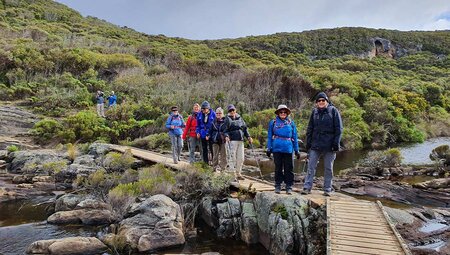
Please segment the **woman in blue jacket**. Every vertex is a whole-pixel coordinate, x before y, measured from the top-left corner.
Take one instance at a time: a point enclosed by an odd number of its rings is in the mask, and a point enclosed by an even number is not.
[[[180,159],[180,156],[183,145],[183,141],[181,137],[185,125],[184,121],[182,117],[178,112],[178,107],[174,106],[171,108],[171,112],[166,122],[166,127],[169,131],[169,136],[171,140],[172,150],[172,152],[174,164],[177,164]]]
[[[297,134],[297,130],[294,122],[288,117],[291,112],[289,108],[285,105],[279,105],[275,113],[277,115],[275,119],[270,121],[268,129],[267,156],[269,157],[273,152],[275,167],[275,193],[280,193],[282,181],[286,186],[286,194],[292,194],[292,189],[294,177],[293,168],[293,152],[299,158],[299,151]]]

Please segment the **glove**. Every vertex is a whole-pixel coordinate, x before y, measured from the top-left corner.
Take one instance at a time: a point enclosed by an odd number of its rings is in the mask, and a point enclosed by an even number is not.
[[[266,152],[267,157],[270,158],[271,156],[271,152],[272,154],[271,150],[268,149]]]
[[[300,159],[300,155],[298,151],[295,151],[295,155],[298,160]]]
[[[332,146],[332,151],[336,152],[339,151],[339,145],[335,144],[333,145]]]
[[[309,144],[308,143],[305,147],[306,151],[309,151],[311,149],[311,145]]]

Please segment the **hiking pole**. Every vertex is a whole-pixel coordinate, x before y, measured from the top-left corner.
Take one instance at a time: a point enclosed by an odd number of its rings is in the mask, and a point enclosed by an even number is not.
[[[251,150],[253,155],[255,158],[259,172],[261,179],[263,179],[263,177],[262,172],[260,167],[258,157],[257,159],[256,155],[254,151],[254,148],[252,143],[250,143]]]

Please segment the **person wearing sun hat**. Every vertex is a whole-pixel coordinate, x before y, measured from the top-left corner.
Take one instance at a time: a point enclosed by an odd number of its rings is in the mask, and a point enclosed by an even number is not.
[[[330,102],[329,97],[323,92],[319,92],[315,98],[315,107],[310,116],[306,135],[307,141],[306,148],[308,152],[308,170],[303,189],[302,194],[309,194],[311,191],[319,157],[323,155],[324,167],[324,184],[323,188],[325,196],[330,196],[332,191],[333,168],[333,164],[336,157],[336,152],[338,151],[343,129],[342,120],[339,111]]]
[[[286,105],[282,104],[277,107],[275,113],[277,117],[269,122],[267,146],[267,156],[270,157],[273,153],[275,166],[275,193],[280,193],[282,183],[284,182],[286,186],[286,194],[292,194],[292,188],[294,180],[293,165],[293,153],[299,158],[299,150],[296,125],[293,120],[289,118],[291,111]]]
[[[166,127],[169,131],[169,136],[171,140],[172,149],[172,153],[174,164],[177,164],[180,159],[181,152],[183,145],[183,141],[181,137],[185,124],[182,116],[179,114],[177,106],[173,106],[172,108],[171,106],[171,112],[166,122]]]

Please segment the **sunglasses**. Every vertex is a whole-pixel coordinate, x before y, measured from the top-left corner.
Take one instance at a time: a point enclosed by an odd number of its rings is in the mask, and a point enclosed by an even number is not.
[[[287,112],[285,111],[281,111],[278,113],[283,114],[287,114]]]
[[[227,112],[234,112],[236,110],[232,109]]]
[[[320,99],[315,102],[325,102],[327,100],[323,99]]]

